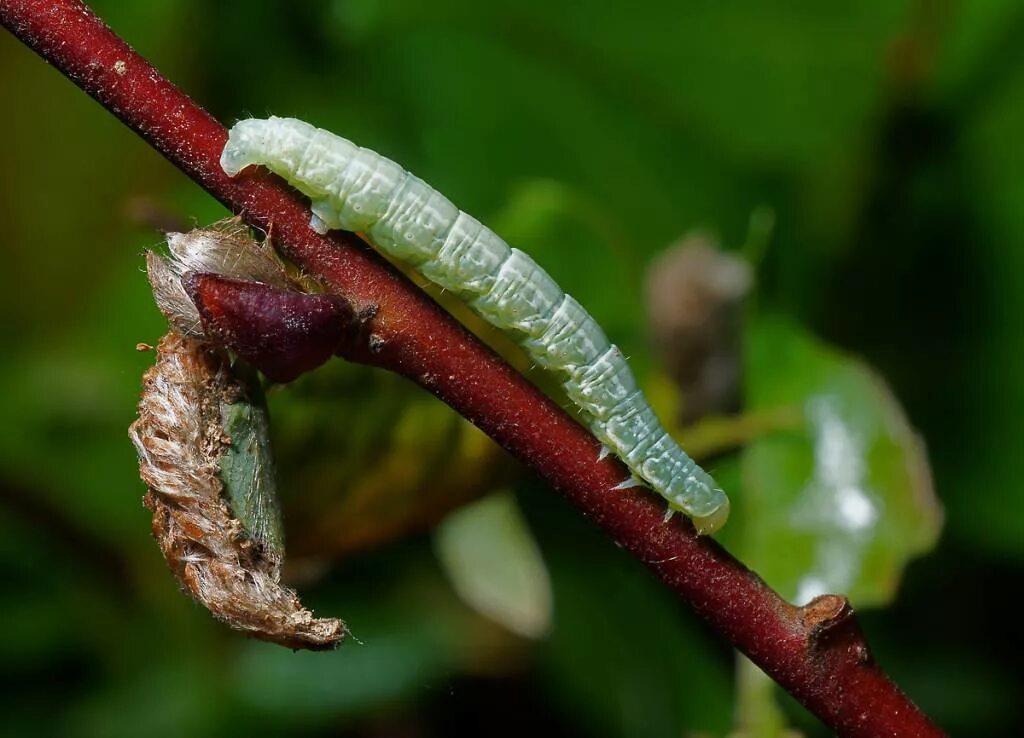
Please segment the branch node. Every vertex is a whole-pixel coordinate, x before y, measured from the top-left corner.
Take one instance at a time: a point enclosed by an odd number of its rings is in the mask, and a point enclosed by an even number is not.
[[[813,659],[819,660],[830,654],[834,656],[841,654],[847,655],[854,663],[863,664],[871,662],[872,658],[863,636],[852,605],[845,596],[833,594],[823,594],[798,610],[800,620],[806,632],[807,645],[809,656]]]

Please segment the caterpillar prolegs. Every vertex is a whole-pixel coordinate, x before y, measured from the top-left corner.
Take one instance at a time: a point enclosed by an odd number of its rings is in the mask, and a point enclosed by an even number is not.
[[[476,313],[495,326],[514,333],[530,357],[543,368],[561,373],[566,394],[579,408],[593,434],[628,466],[632,473],[668,501],[669,507],[689,515],[700,532],[710,533],[721,527],[728,517],[729,501],[723,491],[678,445],[661,425],[640,389],[620,349],[611,343],[595,320],[525,253],[509,245],[491,230],[450,202],[447,198],[391,160],[336,135],[296,119],[272,118],[242,120],[233,127],[220,159],[223,170],[232,177],[249,165],[262,165],[275,172],[311,199],[312,226],[320,232],[335,228],[363,233],[376,248],[412,267],[433,282],[460,295]],[[631,479],[619,487],[633,486]]]

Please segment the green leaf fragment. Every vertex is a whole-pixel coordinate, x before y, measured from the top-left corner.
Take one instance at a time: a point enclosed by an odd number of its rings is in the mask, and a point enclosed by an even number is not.
[[[438,555],[457,593],[471,607],[515,633],[528,638],[538,638],[548,632],[552,616],[552,595],[549,575],[539,549],[512,495],[508,493],[497,493],[459,510],[448,517],[438,529],[435,539]]]
[[[221,416],[222,428],[230,442],[226,445],[221,461],[220,475],[224,486],[224,494],[235,518],[240,521],[247,535],[280,560],[284,555],[284,541],[282,517],[277,495],[275,467],[269,437],[269,417],[264,395],[254,372],[247,371],[236,362],[234,370],[245,391],[237,397],[221,403]]]

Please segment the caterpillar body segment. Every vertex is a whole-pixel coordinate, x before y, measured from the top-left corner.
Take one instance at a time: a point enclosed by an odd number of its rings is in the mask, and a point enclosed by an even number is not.
[[[543,334],[551,315],[562,300],[564,293],[553,279],[526,254],[513,247],[500,267],[489,290],[469,302],[470,306],[493,325],[504,330],[515,331],[528,338],[536,338]]]
[[[435,259],[420,265],[420,271],[425,277],[445,288],[462,295],[469,299],[486,294],[491,290],[503,264],[511,257],[512,249],[492,231],[468,214],[461,211]]]
[[[381,251],[416,268],[427,279],[462,296],[473,310],[497,327],[514,333],[533,360],[543,368],[562,373],[565,393],[580,409],[593,434],[628,466],[633,474],[666,499],[670,507],[690,516],[699,531],[709,533],[719,529],[728,516],[730,502],[722,490],[670,437],[641,393],[621,351],[611,344],[594,319],[524,252],[509,246],[499,236],[421,180],[379,154],[297,119],[275,118],[242,120],[232,128],[221,158],[222,169],[232,177],[251,164],[265,166],[311,198],[314,229],[339,229],[362,232]]]

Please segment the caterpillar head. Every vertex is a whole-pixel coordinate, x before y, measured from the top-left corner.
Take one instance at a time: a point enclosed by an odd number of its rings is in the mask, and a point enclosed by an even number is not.
[[[262,163],[258,158],[260,152],[266,151],[268,140],[268,130],[267,121],[256,119],[247,119],[238,122],[230,129],[228,141],[221,154],[220,164],[225,173],[233,177],[250,165]]]

